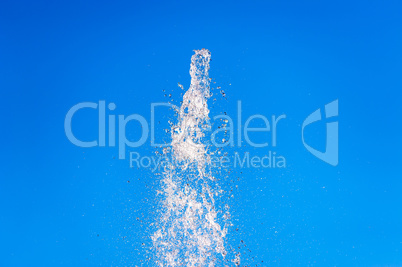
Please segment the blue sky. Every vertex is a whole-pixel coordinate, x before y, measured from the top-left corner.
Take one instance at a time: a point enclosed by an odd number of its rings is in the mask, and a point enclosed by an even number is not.
[[[211,113],[236,114],[237,101],[241,99],[244,118],[256,114],[288,116],[278,130],[278,146],[265,149],[240,148],[261,155],[271,150],[286,157],[286,169],[258,169],[236,170],[228,179],[237,185],[232,213],[237,231],[231,240],[233,247],[242,239],[248,248],[242,248],[244,265],[277,266],[402,266],[402,229],[400,155],[402,144],[400,140],[402,47],[402,5],[397,1],[341,1],[332,3],[317,1],[305,3],[277,1],[204,1],[200,2],[132,1],[112,3],[98,2],[2,1],[0,8],[0,78],[2,152],[0,156],[0,266],[142,266],[148,266],[146,248],[150,245],[148,225],[155,220],[157,177],[148,170],[129,169],[128,160],[119,160],[117,147],[79,148],[69,142],[64,131],[64,118],[70,108],[80,102],[114,102],[117,107],[113,114],[140,114],[149,120],[151,103],[166,101],[170,92],[176,104],[181,100],[179,82],[188,89],[190,58],[194,49],[208,48],[212,54],[210,77],[226,92],[227,100],[216,91],[216,102],[211,103]],[[339,165],[334,167],[314,157],[302,146],[300,125],[309,114],[335,99],[339,100]],[[96,113],[86,111],[75,122],[77,136],[87,141],[97,138]],[[323,149],[325,122],[310,129],[308,143]],[[151,156],[155,151],[148,143],[135,151]],[[127,134],[131,139],[139,136],[138,125],[132,125]],[[165,127],[172,113],[159,117]]]

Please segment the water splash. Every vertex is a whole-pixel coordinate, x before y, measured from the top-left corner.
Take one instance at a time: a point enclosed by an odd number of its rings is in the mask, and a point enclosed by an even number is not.
[[[157,224],[157,229],[152,238],[157,264],[161,266],[221,266],[227,253],[224,242],[227,231],[227,219],[229,215],[228,210],[218,210],[216,201],[221,191],[219,185],[213,174],[213,169],[211,163],[211,149],[205,141],[207,132],[210,128],[209,123],[209,110],[207,101],[210,96],[210,82],[209,73],[211,54],[207,49],[196,50],[192,57],[190,70],[191,80],[191,86],[184,95],[182,104],[178,113],[178,124],[172,126],[172,145],[164,149],[164,156],[174,159],[165,165],[162,175],[161,208]],[[240,264],[237,257],[233,262]]]

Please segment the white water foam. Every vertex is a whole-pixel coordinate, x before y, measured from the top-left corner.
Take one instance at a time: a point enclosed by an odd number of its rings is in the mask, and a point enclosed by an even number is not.
[[[209,110],[207,101],[210,96],[210,82],[209,73],[211,54],[207,49],[196,50],[192,57],[190,70],[191,80],[191,86],[184,95],[182,104],[178,113],[178,123],[172,126],[171,133],[172,142],[170,146],[164,149],[164,155],[173,159],[170,163],[166,164],[162,173],[160,209],[156,232],[152,236],[153,245],[157,266],[222,266],[226,256],[225,239],[227,232],[227,220],[230,216],[226,208],[218,209],[217,199],[222,191],[215,177],[211,162],[212,148],[204,141],[209,130]],[[239,265],[240,260],[237,255],[234,264]]]

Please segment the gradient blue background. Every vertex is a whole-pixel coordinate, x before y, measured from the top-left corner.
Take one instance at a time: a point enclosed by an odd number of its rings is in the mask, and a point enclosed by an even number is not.
[[[129,169],[128,160],[117,160],[117,148],[79,148],[68,142],[64,132],[64,118],[68,110],[78,102],[103,100],[116,103],[117,107],[113,114],[140,114],[149,119],[151,102],[166,101],[165,92],[172,93],[176,101],[180,100],[179,81],[187,88],[189,84],[189,64],[193,49],[207,48],[212,52],[211,77],[226,91],[227,99],[218,98],[215,110],[236,114],[236,100],[242,100],[244,117],[259,113],[267,116],[285,114],[287,118],[278,130],[278,146],[274,150],[287,158],[287,169],[250,169],[235,173],[231,179],[238,185],[233,206],[234,225],[239,230],[232,242],[235,247],[240,238],[248,248],[242,248],[243,265],[274,266],[402,266],[401,126],[402,76],[402,4],[397,1],[340,1],[333,2],[311,1],[306,3],[275,1],[249,1],[117,2],[112,4],[101,1],[2,1],[0,5],[0,116],[1,120],[0,187],[0,266],[152,266],[146,260],[150,234],[149,225],[154,220],[156,177],[150,171]],[[339,98],[340,152],[338,167],[330,166],[311,155],[303,146],[301,140],[301,123],[310,113]],[[79,138],[90,140],[97,137],[96,112],[86,111],[72,125]],[[323,148],[325,126],[323,122],[309,132],[308,143]],[[136,151],[151,156],[154,151],[148,143]],[[139,128],[133,125],[127,136],[136,138]]]

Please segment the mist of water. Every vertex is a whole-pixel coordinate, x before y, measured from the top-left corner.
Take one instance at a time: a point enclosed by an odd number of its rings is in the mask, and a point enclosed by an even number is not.
[[[225,246],[229,214],[227,206],[222,208],[222,204],[217,204],[216,200],[222,192],[211,164],[212,149],[205,140],[210,129],[209,122],[209,110],[207,102],[210,96],[210,82],[209,73],[211,54],[207,49],[196,50],[191,59],[190,73],[191,77],[191,85],[184,95],[182,104],[178,113],[177,124],[173,125],[171,131],[172,144],[163,150],[165,155],[175,159],[164,166],[161,179],[160,202],[159,216],[156,223],[157,229],[152,238],[156,261],[159,266],[223,266],[219,263],[227,262],[227,250]],[[232,261],[238,265],[239,257]]]

